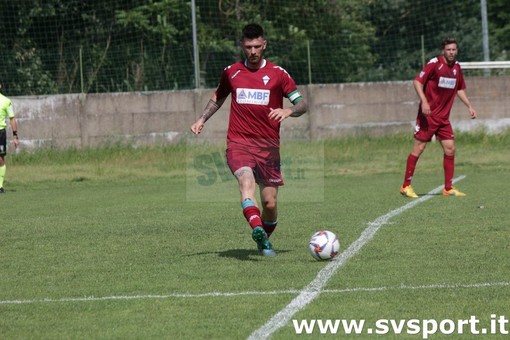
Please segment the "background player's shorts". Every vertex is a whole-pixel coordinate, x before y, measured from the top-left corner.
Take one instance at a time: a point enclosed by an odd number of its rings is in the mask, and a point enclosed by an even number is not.
[[[454,140],[454,134],[453,129],[449,120],[445,121],[438,121],[430,117],[425,117],[424,115],[420,114],[417,119],[415,130],[414,138],[420,141],[426,142],[430,142],[435,134],[437,140]]]
[[[0,132],[0,156],[5,156],[6,154],[7,149],[7,145],[6,130],[5,129],[1,129]]]
[[[230,144],[226,151],[226,155],[227,163],[232,173],[242,167],[250,167],[253,171],[257,183],[267,186],[279,186],[284,185],[281,172],[279,148],[267,148],[249,147],[237,144]]]

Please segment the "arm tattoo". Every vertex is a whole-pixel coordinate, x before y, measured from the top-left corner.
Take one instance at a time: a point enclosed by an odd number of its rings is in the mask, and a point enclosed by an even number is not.
[[[305,100],[303,99],[298,102],[291,108],[293,112],[290,116],[293,117],[298,117],[306,113],[307,109],[307,105]]]
[[[204,110],[203,114],[201,116],[204,120],[204,122],[208,120],[220,107],[220,105],[211,99],[210,99]]]

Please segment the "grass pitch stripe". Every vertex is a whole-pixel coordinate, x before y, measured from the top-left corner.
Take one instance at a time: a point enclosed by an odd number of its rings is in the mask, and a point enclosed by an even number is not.
[[[291,295],[300,294],[300,290],[288,289],[290,290],[268,291],[227,292],[213,292],[197,294],[184,293],[162,294],[130,295],[122,295],[98,297],[92,296],[86,297],[64,298],[49,298],[26,300],[0,300],[0,305],[18,305],[29,304],[52,303],[85,302],[111,301],[114,300],[136,300],[159,299],[181,299],[216,298],[245,296],[286,295]],[[502,287],[510,287],[510,282],[483,282],[485,283],[457,284],[448,283],[412,286],[407,285],[372,287],[360,287],[337,289],[328,289],[322,290],[322,293],[337,294],[360,292],[377,292],[393,290],[423,290],[427,289],[431,290],[446,289],[472,289]]]
[[[372,222],[368,223],[368,227],[364,230],[359,238],[355,241],[343,252],[320,271],[312,282],[301,291],[299,295],[295,298],[283,309],[276,314],[267,322],[261,327],[253,332],[248,338],[248,340],[267,339],[276,331],[284,326],[291,320],[294,315],[319,296],[323,288],[329,280],[336,272],[340,268],[351,258],[357,254],[362,247],[370,241],[381,227],[388,222],[391,218],[400,214],[431,198],[442,191],[444,185],[441,185],[429,192],[429,193],[411,201],[405,205],[377,218]],[[453,180],[454,184],[467,176],[461,176]]]

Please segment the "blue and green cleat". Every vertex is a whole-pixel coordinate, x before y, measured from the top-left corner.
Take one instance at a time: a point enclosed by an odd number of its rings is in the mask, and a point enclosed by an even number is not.
[[[275,251],[274,251],[266,233],[262,227],[258,226],[259,227],[254,228],[252,232],[252,237],[253,239],[257,244],[258,249],[261,254],[261,255],[266,256],[277,256],[276,255]]]

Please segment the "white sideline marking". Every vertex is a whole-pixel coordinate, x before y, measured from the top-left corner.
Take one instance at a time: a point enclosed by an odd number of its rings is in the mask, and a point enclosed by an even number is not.
[[[487,283],[463,284],[436,284],[413,286],[404,285],[394,286],[389,286],[366,288],[359,287],[357,288],[331,289],[326,289],[321,292],[323,293],[338,293],[361,292],[386,291],[391,290],[413,290],[436,289],[460,289],[479,288],[502,287],[510,286],[510,282],[485,282]]]
[[[26,304],[49,303],[82,302],[90,302],[116,300],[133,300],[191,298],[222,297],[228,297],[247,296],[252,295],[256,296],[271,295],[290,295],[299,294],[301,290],[282,290],[278,291],[262,291],[240,292],[214,292],[198,294],[174,293],[175,294],[155,295],[110,296],[100,297],[93,296],[77,298],[63,298],[55,299],[49,298],[29,300],[0,300],[0,305],[5,305],[12,304],[17,305]],[[322,293],[329,293],[334,294],[358,292],[376,292],[394,290],[413,290],[436,289],[460,289],[502,287],[510,286],[510,282],[484,282],[486,283],[462,284],[437,284],[413,286],[404,285],[394,286],[370,287],[361,287],[323,290]]]
[[[404,206],[391,211],[385,215],[379,217],[368,225],[359,238],[355,241],[343,252],[320,271],[312,282],[301,291],[299,295],[295,298],[284,308],[276,314],[262,326],[253,332],[247,339],[250,340],[267,339],[276,331],[287,324],[293,316],[320,295],[323,288],[336,271],[344,265],[349,259],[357,254],[361,248],[371,240],[379,229],[391,218],[398,215],[411,208],[433,197],[433,195],[442,191],[444,185],[441,185],[429,192],[428,194],[412,200]],[[458,176],[453,182],[460,181],[467,176]]]

